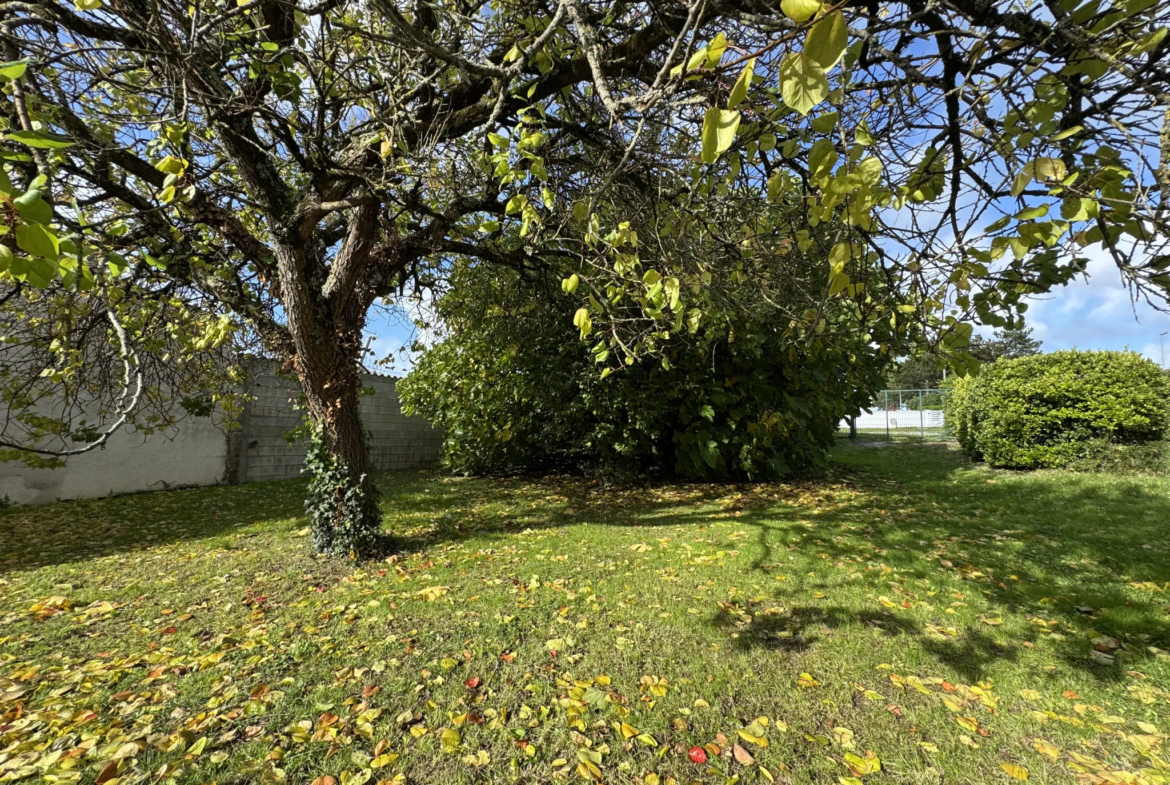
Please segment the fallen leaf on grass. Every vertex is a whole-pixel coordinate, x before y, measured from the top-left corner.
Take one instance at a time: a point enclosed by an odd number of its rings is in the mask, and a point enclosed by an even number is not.
[[[860,777],[876,773],[881,770],[881,763],[878,757],[867,751],[866,756],[863,757],[853,753],[846,753],[844,759],[846,764],[854,774]]]
[[[1060,750],[1044,739],[1037,738],[1033,740],[1033,745],[1037,752],[1054,760],[1058,759],[1060,755]]]
[[[1019,765],[1008,763],[1001,763],[1000,768],[1004,770],[1009,776],[1022,781],[1026,781],[1029,777],[1029,770]]]

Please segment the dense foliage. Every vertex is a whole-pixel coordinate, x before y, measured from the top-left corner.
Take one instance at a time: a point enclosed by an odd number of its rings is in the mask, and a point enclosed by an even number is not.
[[[958,440],[971,456],[998,467],[1033,468],[1065,466],[1107,445],[1150,443],[1164,438],[1170,423],[1170,379],[1152,362],[1133,352],[1081,351],[1072,350],[999,362],[985,368],[979,376],[956,379],[948,404],[948,420],[954,424]]]
[[[629,475],[658,471],[694,478],[735,477],[772,478],[817,465],[834,439],[839,419],[864,405],[880,383],[885,362],[872,347],[859,343],[850,349],[799,346],[786,339],[774,318],[726,318],[661,348],[663,363],[632,363],[602,378],[597,365],[607,359],[581,342],[569,322],[576,304],[552,279],[525,280],[515,274],[469,264],[454,275],[455,286],[436,305],[449,335],[428,351],[398,388],[408,411],[421,413],[447,432],[445,460],[450,468],[468,473],[542,469],[581,469]]]

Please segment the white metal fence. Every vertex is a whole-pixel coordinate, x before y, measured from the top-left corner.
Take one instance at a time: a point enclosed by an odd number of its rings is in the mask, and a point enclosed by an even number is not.
[[[839,432],[843,435],[866,437],[937,439],[945,438],[950,434],[942,407],[947,391],[936,389],[916,389],[912,390],[884,390],[877,394],[871,404],[854,418],[843,419],[839,425]]]

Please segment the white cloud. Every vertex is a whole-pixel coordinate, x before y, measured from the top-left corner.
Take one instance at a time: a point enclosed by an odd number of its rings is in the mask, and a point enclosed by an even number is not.
[[[1096,249],[1091,254],[1086,279],[1082,278],[1045,296],[1034,299],[1026,316],[1028,325],[1034,328],[1036,337],[1044,341],[1044,349],[1050,351],[1069,348],[1092,349],[1134,349],[1157,362],[1160,358],[1160,333],[1170,330],[1170,314],[1160,311],[1143,301],[1134,302],[1115,265],[1102,250]]]

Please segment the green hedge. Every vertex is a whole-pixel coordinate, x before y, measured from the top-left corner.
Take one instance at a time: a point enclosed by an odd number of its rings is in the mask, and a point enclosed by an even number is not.
[[[983,367],[979,376],[956,379],[947,406],[947,417],[961,445],[971,457],[997,467],[1032,468],[1068,466],[1107,445],[1142,444],[1164,439],[1170,422],[1170,381],[1156,364],[1132,352],[1098,351],[1064,351],[997,362]]]

